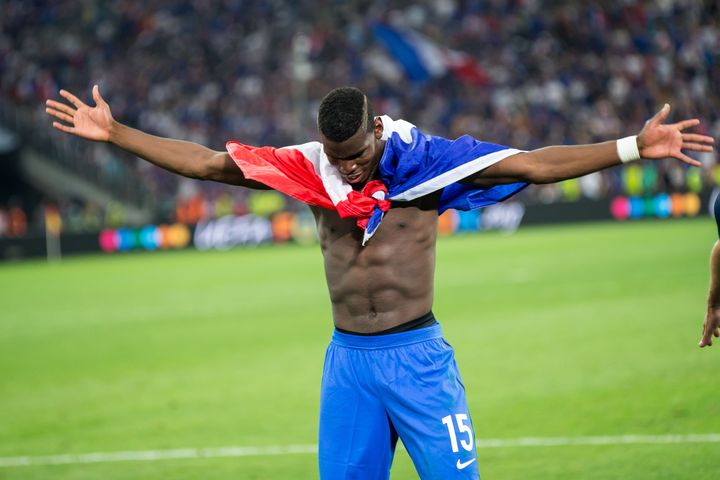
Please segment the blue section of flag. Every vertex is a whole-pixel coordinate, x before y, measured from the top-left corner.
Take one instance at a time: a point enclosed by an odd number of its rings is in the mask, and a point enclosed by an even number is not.
[[[434,189],[433,183],[444,183],[437,178],[484,156],[509,149],[505,146],[480,141],[468,135],[464,135],[455,140],[426,135],[413,126],[411,130],[411,143],[405,142],[397,131],[393,133],[387,141],[383,155],[380,161],[380,177],[388,189],[388,197],[392,199],[415,187],[424,191],[423,184],[428,186],[426,194],[442,189],[439,209],[440,213],[450,208],[461,210],[470,210],[491,205],[503,201],[526,187],[527,183],[521,182],[490,187],[480,187],[458,183],[458,180],[477,172],[477,170],[469,171],[454,182],[445,183]]]
[[[394,28],[384,24],[375,24],[372,28],[375,37],[384,45],[388,52],[403,68],[406,74],[410,80],[420,82],[427,80],[431,76],[416,48],[407,38]]]
[[[365,228],[366,235],[368,238],[372,236],[375,232],[375,231],[379,226],[382,219],[385,213],[377,206],[375,206],[372,214],[368,221],[368,222]]]
[[[440,214],[450,208],[458,210],[469,210],[489,206],[503,201],[527,187],[527,183],[519,182],[517,183],[499,185],[489,188],[482,188],[465,185],[457,183],[446,186],[441,194],[439,212]]]

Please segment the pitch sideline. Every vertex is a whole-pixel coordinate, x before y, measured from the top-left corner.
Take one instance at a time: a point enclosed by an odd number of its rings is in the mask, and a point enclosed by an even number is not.
[[[0,457],[0,467],[10,467],[77,464],[132,461],[153,461],[175,459],[189,459],[300,454],[317,454],[317,445],[305,445],[249,446],[232,446],[208,448],[193,448],[139,451],[103,452],[77,454],[68,454],[32,456]],[[665,444],[710,443],[720,443],[720,433],[711,433],[707,434],[591,436],[581,437],[524,437],[512,439],[476,439],[477,448],[543,447],[597,445]]]

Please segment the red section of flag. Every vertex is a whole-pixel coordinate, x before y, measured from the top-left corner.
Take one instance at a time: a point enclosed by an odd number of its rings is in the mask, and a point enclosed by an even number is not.
[[[384,199],[388,193],[386,186],[380,181],[374,180],[367,183],[361,191],[351,190],[346,199],[334,206],[324,187],[321,179],[316,173],[311,161],[305,157],[301,151],[292,148],[256,147],[248,146],[235,141],[229,141],[226,145],[229,154],[246,178],[257,181],[307,204],[336,210],[342,218],[357,218],[357,225],[364,229],[374,211],[376,204],[383,212],[390,209],[390,201]],[[384,194],[380,201],[372,196],[381,190]]]
[[[361,191],[351,191],[348,196],[347,200],[340,202],[336,205],[337,210],[340,216],[344,218],[351,218],[358,217],[357,226],[364,230],[373,212],[376,205],[384,212],[389,211],[391,202],[388,200],[379,200],[371,196],[380,190],[387,196],[388,192],[387,187],[380,181],[374,180],[367,183]]]
[[[231,157],[242,171],[246,178],[254,180],[305,203],[309,205],[318,206],[334,210],[335,208],[326,191],[312,164],[300,151],[293,149],[277,149],[273,147],[258,147],[248,146],[235,141],[231,141],[226,144],[227,150]]]

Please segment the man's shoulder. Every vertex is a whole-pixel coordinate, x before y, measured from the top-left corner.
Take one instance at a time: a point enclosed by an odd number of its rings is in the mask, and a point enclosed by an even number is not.
[[[293,150],[300,153],[303,157],[312,163],[316,171],[319,169],[320,165],[326,161],[326,156],[322,144],[317,141],[311,141],[302,144],[286,146],[278,149],[282,151]]]
[[[405,120],[401,119],[395,120],[386,115],[382,115],[381,118],[383,125],[383,129],[382,140],[388,140],[393,138],[393,134],[397,133],[400,139],[407,143],[412,143],[413,131],[418,131],[417,127],[413,124]]]
[[[304,153],[309,152],[322,151],[322,144],[318,141],[310,141],[305,143],[280,147],[277,149],[293,149],[298,150]]]

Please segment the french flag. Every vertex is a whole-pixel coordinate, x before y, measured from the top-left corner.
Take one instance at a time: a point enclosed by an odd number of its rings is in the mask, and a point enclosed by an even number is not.
[[[490,82],[489,77],[485,71],[473,57],[465,53],[447,48],[436,43],[426,36],[407,28],[398,28],[382,23],[377,23],[372,28],[375,38],[382,43],[388,52],[403,69],[410,80],[416,82],[423,82],[429,79],[442,77],[449,72],[467,84],[479,86],[487,86]]]
[[[281,148],[267,147],[253,147],[234,141],[227,142],[226,149],[246,178],[257,181],[310,205],[335,210],[343,218],[357,218],[356,224],[364,230],[363,246],[370,239],[379,226],[384,214],[391,207],[391,201],[410,201],[440,190],[439,214],[448,209],[469,210],[501,202],[526,187],[527,183],[521,182],[484,188],[463,184],[461,180],[521,151],[510,147],[479,141],[467,134],[454,140],[424,134],[409,122],[382,116],[385,148],[379,163],[379,180],[369,181],[361,191],[354,190],[341,176],[337,168],[331,165],[319,141]]]

